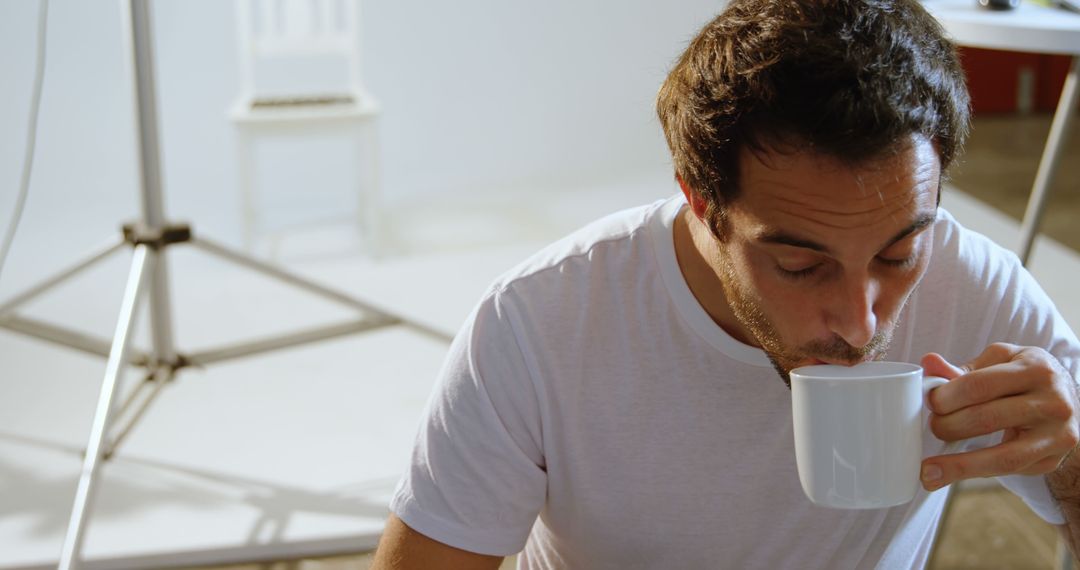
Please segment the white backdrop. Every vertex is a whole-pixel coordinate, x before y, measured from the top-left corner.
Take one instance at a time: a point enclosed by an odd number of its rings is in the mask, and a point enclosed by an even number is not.
[[[384,0],[363,3],[365,85],[380,101],[384,193],[390,222],[432,244],[452,242],[503,246],[455,256],[399,257],[379,263],[314,261],[295,268],[320,281],[452,332],[492,277],[555,235],[605,212],[673,193],[666,149],[652,109],[653,98],[669,65],[697,29],[719,8],[717,2],[683,2],[674,10],[651,1],[518,3],[477,0],[415,2]],[[408,333],[390,332],[356,336],[204,370],[190,370],[154,404],[105,474],[86,549],[89,557],[206,553],[226,559],[370,547],[382,526],[389,491],[406,462],[413,431],[446,346]],[[126,67],[119,0],[51,0],[48,63],[31,196],[18,238],[0,281],[0,300],[81,257],[93,245],[117,236],[118,225],[138,214],[131,87]],[[104,362],[5,332],[0,341],[0,486],[17,484],[0,499],[0,567],[50,562],[58,553]],[[196,231],[236,245],[241,235],[232,128],[225,114],[237,93],[234,5],[223,0],[154,0],[165,194],[170,219],[194,221]],[[177,342],[185,350],[313,324],[335,313],[297,293],[179,248],[172,260]],[[15,201],[32,82],[36,7],[34,0],[0,0],[0,224],[6,224]],[[33,316],[105,337],[111,336],[128,257],[120,255],[26,309]],[[335,183],[349,155],[329,144],[310,143],[290,172],[277,170],[272,181],[295,185],[295,194],[272,201],[284,215]]]
[[[653,98],[669,66],[698,28],[722,6],[718,1],[695,0],[674,5],[643,0],[616,2],[556,0],[540,3],[463,0],[455,2],[381,1],[363,2],[364,84],[383,104],[381,127],[384,196],[391,211],[403,213],[430,200],[455,201],[498,194],[508,202],[560,189],[619,183],[668,172],[669,159],[653,109]],[[89,243],[114,234],[118,223],[137,214],[130,83],[126,73],[119,3],[114,0],[52,0],[49,24],[49,56],[31,198],[0,294],[10,291],[38,258],[77,258]],[[225,113],[237,91],[234,4],[218,0],[158,0],[154,8],[167,212],[172,219],[197,221],[199,230],[231,243],[239,240],[239,198],[234,186],[232,131]],[[0,6],[0,213],[5,224],[15,199],[32,78],[36,1],[2,0]],[[311,187],[336,182],[311,180]]]
[[[445,232],[470,233],[501,243],[521,237],[525,217],[504,219],[507,204],[541,210],[545,236],[612,209],[671,192],[669,160],[652,108],[654,95],[670,63],[721,2],[696,0],[664,4],[647,0],[534,2],[369,0],[364,5],[365,85],[382,103],[384,193],[392,218],[436,243]],[[88,545],[98,555],[223,548],[242,556],[261,545],[249,537],[270,519],[283,542],[335,538],[355,549],[370,545],[355,538],[381,529],[385,492],[405,464],[412,431],[444,350],[443,345],[391,334],[353,337],[226,366],[185,372],[183,381],[166,391],[109,468]],[[115,235],[118,223],[137,215],[131,89],[125,66],[119,0],[51,0],[48,64],[32,193],[21,231],[0,283],[0,299],[77,258],[92,245]],[[0,566],[13,560],[46,560],[58,553],[103,362],[4,332],[0,342],[0,481],[16,487],[0,496]],[[155,0],[155,24],[166,196],[170,218],[196,221],[196,230],[228,242],[238,243],[240,215],[227,110],[237,92],[234,3],[220,0]],[[439,260],[411,258],[375,267],[358,263],[302,265],[307,274],[453,331],[490,278],[524,256],[532,245]],[[177,255],[176,277],[200,276],[175,288],[177,329],[182,348],[203,347],[222,339],[305,324],[323,314],[257,279]],[[15,199],[31,88],[36,4],[34,0],[0,0],[0,224],[6,223]],[[38,307],[46,318],[107,337],[114,322],[127,260],[122,255]],[[1036,274],[1073,324],[1080,322],[1080,305],[1071,287],[1080,264],[1073,252],[1045,243],[1036,259]],[[962,221],[1007,245],[1015,243],[1015,224],[951,191],[945,202]],[[298,199],[338,181],[329,172],[317,179],[300,167],[277,176],[301,186]],[[348,161],[325,146],[311,146],[307,159],[320,153]],[[288,214],[289,200],[275,202]]]

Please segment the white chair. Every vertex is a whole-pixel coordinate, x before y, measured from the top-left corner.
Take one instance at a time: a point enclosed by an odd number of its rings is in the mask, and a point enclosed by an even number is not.
[[[262,214],[255,186],[258,142],[272,137],[347,136],[352,145],[357,188],[357,211],[349,214],[368,253],[378,254],[380,245],[379,218],[379,169],[377,128],[378,104],[362,87],[360,79],[360,49],[358,0],[237,0],[238,49],[241,91],[229,114],[235,126],[238,178],[243,204],[245,245],[249,252],[254,250],[257,237],[262,233]]]

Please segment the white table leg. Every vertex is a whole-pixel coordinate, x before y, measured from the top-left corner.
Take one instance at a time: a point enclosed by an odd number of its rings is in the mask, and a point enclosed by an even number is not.
[[[1037,174],[1021,226],[1021,235],[1018,254],[1023,264],[1027,265],[1036,235],[1040,227],[1048,191],[1060,158],[1071,121],[1075,114],[1078,98],[1078,78],[1080,78],[1080,56],[1074,56],[1070,70],[1067,76],[1038,169]]]

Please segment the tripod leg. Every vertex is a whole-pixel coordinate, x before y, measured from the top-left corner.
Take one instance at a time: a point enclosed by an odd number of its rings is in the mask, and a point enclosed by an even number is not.
[[[139,391],[148,384],[152,384],[150,394],[142,400],[139,406],[128,419],[117,428],[116,433],[104,446],[102,452],[104,458],[109,459],[146,412],[150,405],[157,397],[167,383],[171,382],[175,374],[175,369],[168,367],[160,367],[149,376],[141,382],[139,387],[126,404],[132,404]],[[125,418],[126,409],[122,409],[116,414],[115,421],[121,421]]]
[[[84,260],[28,288],[22,293],[16,295],[0,306],[0,319],[20,306],[41,295],[63,282],[114,253],[125,245],[124,241],[112,241],[107,247],[96,250]]]
[[[123,369],[140,298],[147,283],[147,278],[152,271],[158,255],[146,245],[138,245],[135,250],[101,390],[92,425],[88,444],[59,564],[59,569],[66,570],[73,568],[81,561],[81,552],[88,512],[91,508],[96,489],[96,477],[102,455],[102,445],[113,414],[113,395]]]
[[[191,244],[213,255],[280,281],[355,309],[376,313],[384,312],[347,295],[318,284],[308,279],[282,269],[274,265],[257,260],[247,255],[234,251],[203,238],[192,238]]]
[[[393,314],[388,311],[326,287],[267,263],[262,262],[202,238],[193,238],[191,244],[213,255],[263,274],[277,280],[366,313],[386,317],[391,317],[401,321],[401,325],[436,339],[448,342],[452,341],[453,335]]]

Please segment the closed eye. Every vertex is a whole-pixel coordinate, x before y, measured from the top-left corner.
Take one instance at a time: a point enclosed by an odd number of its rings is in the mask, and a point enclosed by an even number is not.
[[[821,264],[816,264],[806,268],[798,270],[789,270],[779,266],[775,268],[782,277],[793,280],[799,280],[807,278],[813,275],[817,271]]]
[[[811,277],[818,271],[822,264],[819,263],[802,269],[796,270],[787,269],[778,265],[776,267],[776,271],[783,277],[790,280],[797,281]],[[912,266],[916,260],[916,256],[914,254],[901,259],[896,259],[880,257],[875,258],[877,262],[890,268],[903,269]]]
[[[914,254],[902,259],[894,259],[878,257],[877,260],[880,263],[889,267],[898,268],[904,268],[912,266],[916,259]]]

